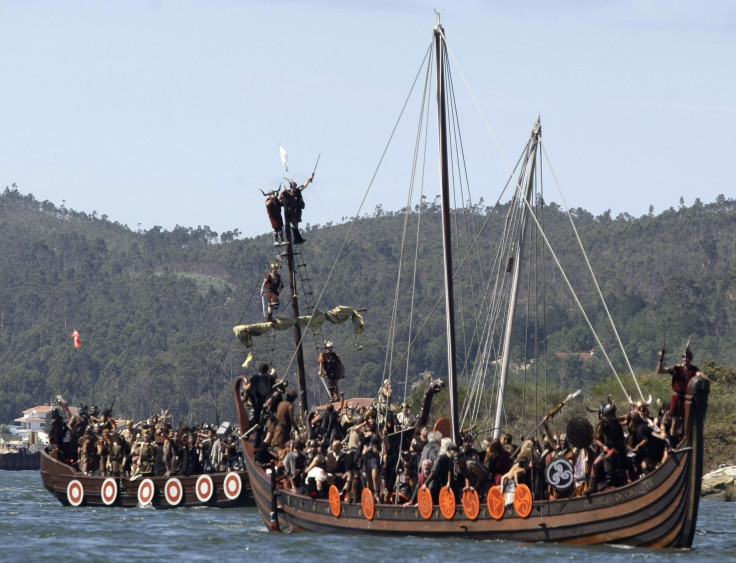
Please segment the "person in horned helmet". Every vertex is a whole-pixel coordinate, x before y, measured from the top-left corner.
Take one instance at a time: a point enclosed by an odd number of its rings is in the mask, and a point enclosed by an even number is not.
[[[289,188],[282,191],[280,195],[281,202],[284,208],[284,213],[285,219],[292,231],[292,239],[294,244],[301,244],[306,241],[300,234],[298,226],[302,219],[302,211],[305,207],[302,192],[312,181],[314,177],[314,172],[303,185],[298,186],[294,180],[289,180]]]
[[[344,368],[340,359],[333,350],[333,343],[330,341],[325,341],[325,351],[321,353],[318,360],[320,365],[319,370],[319,377],[324,377],[327,383],[327,387],[331,397],[331,402],[337,402],[339,399],[338,380],[344,378]]]
[[[273,322],[273,314],[278,310],[279,304],[279,294],[284,285],[280,275],[278,272],[279,266],[277,262],[275,262],[270,265],[270,272],[266,275],[261,288],[261,296],[267,296],[267,322]]]
[[[664,350],[659,351],[657,370],[657,374],[669,374],[673,377],[671,382],[673,392],[670,404],[670,412],[672,416],[671,437],[681,437],[683,429],[684,411],[685,403],[684,398],[689,382],[693,377],[697,376],[707,379],[707,376],[696,366],[692,365],[693,353],[689,347],[690,342],[688,341],[682,356],[682,364],[677,364],[669,368],[663,365],[664,355]]]
[[[266,194],[262,191],[261,191],[266,197],[265,205],[267,212],[273,231],[274,246],[286,244],[283,230],[284,224],[282,216],[282,202],[279,193],[275,190],[271,190]]]

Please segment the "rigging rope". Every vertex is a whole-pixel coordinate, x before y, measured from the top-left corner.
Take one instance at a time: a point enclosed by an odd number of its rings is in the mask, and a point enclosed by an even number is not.
[[[410,308],[408,332],[407,337],[407,350],[405,366],[404,382],[403,403],[407,402],[409,372],[410,368],[411,338],[413,328],[414,314],[419,256],[419,246],[421,231],[421,224],[423,213],[424,184],[428,145],[428,135],[424,134],[424,139],[423,162],[420,185],[420,192],[415,245],[413,268],[412,290],[410,302]],[[415,153],[414,162],[417,162],[416,150],[417,151],[421,133],[422,123],[429,123],[429,118],[430,104],[426,103],[428,96],[428,91],[430,83],[430,79],[425,77],[425,86],[420,115],[420,122],[417,134],[417,145],[415,149]],[[427,66],[427,76],[429,76],[433,58],[430,51],[430,57]],[[411,183],[413,186],[416,167],[412,167],[412,174]],[[424,109],[426,106],[427,116],[424,120]]]
[[[443,30],[440,29],[443,42],[447,50],[457,67],[461,77],[474,103],[506,166],[511,172],[512,177],[514,173],[508,160],[475,95],[465,75],[448,42]],[[620,349],[622,352],[628,368],[634,380],[635,385],[642,400],[645,400],[639,384],[614,324],[608,308],[603,299],[597,280],[593,274],[595,285],[597,289],[610,323],[612,327]],[[594,330],[593,333],[596,340],[626,396],[630,402],[632,400],[615,371]],[[546,152],[546,148],[542,145],[543,150],[558,189],[562,195],[559,182],[557,180]],[[592,269],[589,263],[588,258],[583,249],[585,260],[592,275]],[[573,223],[576,238],[577,238],[582,249],[583,247]],[[571,290],[574,293],[563,271],[563,275]],[[593,330],[589,321],[586,316],[586,321],[589,327]],[[542,235],[545,239],[545,243],[549,244],[542,230]],[[580,308],[581,306],[576,296],[574,297]],[[569,209],[565,202],[565,207],[569,215]],[[536,227],[540,228],[539,223]],[[558,267],[561,267],[558,262]]]
[[[371,190],[383,161],[396,132],[399,124],[406,109],[419,77],[426,61],[432,50],[432,44],[430,42],[402,107],[400,111],[388,140],[384,148],[361,201],[346,234],[338,251],[332,266],[315,303],[315,307],[319,307],[323,298],[330,281],[336,269],[340,259],[355,226],[360,218],[360,214]],[[296,349],[301,346],[304,339],[304,332],[291,357],[287,366],[287,372],[295,360],[296,356]],[[310,328],[308,323],[306,328]]]
[[[619,336],[619,335],[599,285],[595,274],[589,261],[587,253],[585,250],[565,199],[551,163],[546,151],[546,147],[542,143],[542,148],[550,169],[552,175],[558,188],[559,193],[571,224],[577,241],[580,247],[587,266],[592,278],[602,304],[604,308],[611,327],[614,333],[619,346],[633,379],[642,401],[645,400],[639,385],[638,381]],[[630,402],[632,398],[623,390]]]
[[[569,280],[557,256],[544,232],[541,231],[541,226],[532,212],[530,214],[536,225],[550,252],[552,257],[557,265],[563,278],[571,292],[573,298],[581,312],[586,323],[591,331],[611,370],[630,403],[632,398],[627,392],[600,340],[591,322]],[[531,209],[529,203],[524,200],[524,203]]]

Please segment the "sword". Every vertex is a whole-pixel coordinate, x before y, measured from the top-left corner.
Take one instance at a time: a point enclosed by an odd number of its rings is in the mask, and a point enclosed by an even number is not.
[[[319,375],[318,374],[318,379],[322,382],[325,389],[327,393],[330,398],[332,397],[328,387],[323,377]]]
[[[266,318],[267,316],[267,299],[265,295],[265,294],[261,296],[262,298],[263,317]]]
[[[313,171],[312,176],[316,171],[316,170],[319,160],[321,156],[321,153],[319,153]]]

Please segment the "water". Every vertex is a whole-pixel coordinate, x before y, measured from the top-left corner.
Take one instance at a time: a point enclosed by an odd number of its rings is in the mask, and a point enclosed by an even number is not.
[[[480,561],[492,558],[495,562],[537,559],[548,561],[577,560],[588,558],[606,558],[607,563],[645,559],[649,561],[701,561],[706,558],[716,561],[736,560],[736,523],[733,503],[702,501],[697,532],[692,551],[651,550],[608,546],[585,548],[552,544],[520,544],[501,542],[412,538],[385,538],[354,536],[323,536],[304,534],[269,534],[254,508],[229,509],[197,508],[166,510],[143,509],[64,507],[43,488],[39,472],[27,471],[18,472],[0,471],[0,561],[41,560],[56,558],[68,561],[139,561],[144,559],[202,561],[262,560],[312,562],[355,560],[388,561],[397,560],[428,561]]]

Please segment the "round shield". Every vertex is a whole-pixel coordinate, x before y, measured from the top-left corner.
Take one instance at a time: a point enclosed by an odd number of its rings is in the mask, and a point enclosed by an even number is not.
[[[480,509],[480,502],[478,494],[475,490],[467,490],[463,492],[462,499],[462,503],[465,514],[469,519],[474,520],[478,517]]]
[[[332,484],[329,489],[329,502],[331,511],[335,517],[339,517],[341,513],[341,509],[342,505],[339,491],[336,485]]]
[[[210,476],[206,474],[201,474],[198,478],[196,482],[195,489],[196,495],[199,501],[203,503],[208,502],[212,498],[214,490],[213,482]]]
[[[69,502],[72,506],[79,506],[83,502],[84,496],[84,490],[83,486],[80,481],[76,480],[69,481],[67,488],[67,498]]]
[[[505,513],[505,501],[504,496],[499,487],[494,486],[490,488],[487,497],[487,504],[489,512],[494,519],[498,520],[502,519]]]
[[[140,504],[144,506],[150,504],[153,499],[155,491],[155,487],[153,481],[149,478],[145,478],[140,484],[138,488],[137,497]]]
[[[109,506],[115,503],[118,495],[118,487],[117,480],[111,477],[107,477],[103,482],[101,489],[101,497],[104,504]]]
[[[444,517],[448,520],[454,518],[456,510],[456,501],[454,493],[450,487],[446,486],[441,489],[439,495],[439,501],[440,509]]]
[[[183,500],[183,487],[181,481],[177,478],[173,477],[168,479],[164,487],[165,497],[169,505],[176,506]]]
[[[444,417],[437,420],[434,425],[433,430],[442,433],[443,437],[452,437],[452,423],[450,419],[446,417]]]
[[[223,482],[223,486],[225,495],[228,499],[233,500],[238,498],[242,491],[242,480],[240,476],[237,472],[229,472],[226,476]]]
[[[557,490],[561,491],[569,489],[573,485],[574,472],[572,464],[566,458],[558,458],[551,461],[548,465],[545,471],[545,476],[548,484]]]
[[[373,492],[367,487],[363,489],[361,496],[361,503],[363,512],[366,519],[371,520],[374,518],[375,512],[375,500],[373,494]]]
[[[533,501],[532,494],[528,486],[524,484],[518,485],[514,494],[514,507],[518,515],[523,518],[528,517],[531,513]]]
[[[578,448],[585,448],[589,446],[593,443],[594,435],[594,429],[592,424],[584,417],[576,417],[569,421],[566,428],[567,438],[572,445]]]
[[[417,494],[417,502],[420,514],[424,519],[431,519],[433,512],[433,503],[432,496],[429,490],[423,487],[424,488],[420,488]]]

